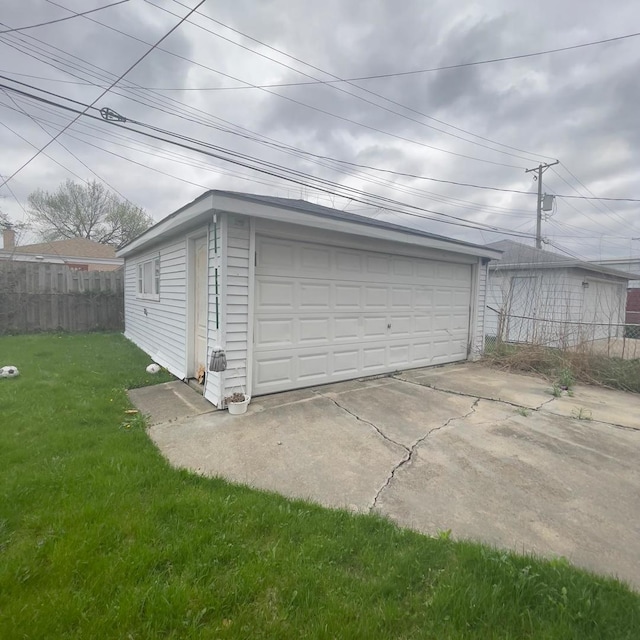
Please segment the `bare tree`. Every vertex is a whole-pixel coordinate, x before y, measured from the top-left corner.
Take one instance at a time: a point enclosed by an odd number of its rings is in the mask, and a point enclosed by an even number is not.
[[[78,237],[90,239],[103,244],[108,244],[120,247],[126,244],[146,230],[152,224],[152,219],[144,210],[118,198],[101,184],[95,181],[82,185],[67,179],[54,194],[38,189],[28,196],[29,213],[43,239],[49,241]]]

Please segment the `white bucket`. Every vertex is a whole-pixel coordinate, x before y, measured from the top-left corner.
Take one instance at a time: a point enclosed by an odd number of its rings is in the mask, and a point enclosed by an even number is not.
[[[246,413],[248,405],[250,401],[250,397],[246,396],[244,402],[231,402],[227,404],[228,408],[229,414],[236,415],[240,415]]]

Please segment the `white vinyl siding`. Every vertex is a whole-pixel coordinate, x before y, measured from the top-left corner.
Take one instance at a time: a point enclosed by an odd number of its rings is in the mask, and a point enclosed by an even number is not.
[[[476,313],[474,334],[471,349],[470,357],[474,359],[481,357],[484,351],[487,293],[488,267],[488,261],[479,260],[476,268],[478,269],[476,293]]]
[[[525,342],[560,348],[574,346],[585,340],[616,334],[616,327],[601,326],[597,333],[587,324],[594,322],[610,323],[623,322],[625,297],[621,292],[625,291],[625,283],[617,279],[592,273],[576,268],[496,271],[490,272],[487,307],[487,335],[497,336],[500,330],[500,313],[504,314],[502,325],[502,339],[508,341]],[[601,283],[597,286],[598,295],[593,295],[582,284],[593,279]]]
[[[126,259],[125,264],[125,336],[147,353],[156,362],[167,369],[178,378],[186,377],[186,242],[184,236],[167,242],[152,251]],[[140,299],[137,294],[139,284],[138,264],[153,260],[159,258],[161,300]]]
[[[224,393],[225,397],[243,389],[247,392],[249,314],[250,230],[250,220],[247,216],[227,215],[227,222],[225,288],[224,300],[225,312],[225,344],[227,360],[227,369],[225,377]]]
[[[222,345],[222,324],[223,320],[222,297],[222,271],[221,262],[223,235],[222,230],[226,218],[223,214],[218,213],[209,226],[209,277],[208,300],[208,333],[207,366],[210,360],[213,349],[216,345]],[[206,375],[206,382],[204,392],[204,397],[217,407],[222,408],[223,373],[208,371]]]

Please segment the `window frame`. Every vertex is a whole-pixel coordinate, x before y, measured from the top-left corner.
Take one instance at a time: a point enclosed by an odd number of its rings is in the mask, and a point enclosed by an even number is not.
[[[136,290],[138,299],[160,301],[160,254],[136,263],[136,279],[137,283]],[[149,283],[145,282],[145,270],[150,269],[149,278]],[[150,290],[146,290],[145,284],[150,284]]]

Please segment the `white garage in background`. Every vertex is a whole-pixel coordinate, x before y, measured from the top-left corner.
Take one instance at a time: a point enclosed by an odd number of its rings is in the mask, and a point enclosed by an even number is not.
[[[484,305],[488,260],[501,256],[499,251],[296,200],[212,190],[161,221],[117,253],[125,259],[125,335],[176,376],[185,380],[205,371],[204,396],[218,407],[224,407],[224,397],[243,389],[251,396],[401,370],[464,360],[482,353],[484,334]],[[207,371],[211,352],[217,344],[225,350],[228,366],[225,372]]]

